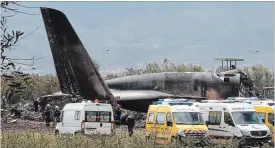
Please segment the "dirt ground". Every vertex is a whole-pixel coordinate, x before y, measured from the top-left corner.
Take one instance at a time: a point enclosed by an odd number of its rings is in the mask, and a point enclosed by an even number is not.
[[[54,130],[55,126],[51,123],[51,125],[50,127],[46,127],[45,122],[37,121],[23,120],[17,119],[16,121],[11,123],[7,123],[3,121],[1,121],[1,130],[4,131],[19,131],[32,130],[37,131],[50,132],[54,132]]]

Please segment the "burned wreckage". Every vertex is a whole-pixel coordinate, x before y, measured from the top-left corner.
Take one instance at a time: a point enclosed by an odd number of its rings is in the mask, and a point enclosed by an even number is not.
[[[111,103],[115,102],[121,105],[125,109],[141,112],[146,112],[149,106],[152,102],[162,98],[184,98],[197,100],[208,99],[224,99],[228,97],[239,97],[237,96],[249,97],[254,96],[252,82],[245,73],[235,68],[221,73],[201,72],[169,72],[148,74],[128,76],[104,81],[91,58],[82,43],[65,14],[55,9],[41,7],[41,11],[51,50],[62,92],[68,94],[72,94],[75,96],[81,96],[85,99],[92,100],[97,99],[110,101]]]

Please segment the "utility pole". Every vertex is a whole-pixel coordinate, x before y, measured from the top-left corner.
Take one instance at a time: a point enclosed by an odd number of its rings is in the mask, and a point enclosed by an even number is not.
[[[105,54],[111,50],[107,49],[102,49],[101,52],[103,52],[103,64],[104,62],[103,67],[103,73],[105,73],[105,64],[104,66],[105,62]]]

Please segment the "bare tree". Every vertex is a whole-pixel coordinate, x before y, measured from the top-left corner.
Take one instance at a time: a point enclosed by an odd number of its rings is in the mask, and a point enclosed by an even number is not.
[[[17,58],[9,57],[7,53],[15,49],[18,45],[19,41],[34,33],[38,29],[24,36],[24,32],[20,30],[10,30],[7,25],[7,21],[12,18],[19,13],[27,15],[35,15],[37,14],[32,14],[20,11],[14,6],[25,7],[27,6],[22,5],[18,2],[10,1],[2,1],[1,6],[2,10],[0,24],[1,22],[1,74],[2,72],[1,78],[1,82],[2,92],[1,96],[2,104],[5,109],[6,103],[10,104],[11,103],[15,103],[16,100],[12,98],[14,95],[19,93],[29,85],[30,79],[29,74],[23,72],[21,69],[22,66],[27,66],[35,69],[33,66],[36,59],[35,57],[23,59]]]

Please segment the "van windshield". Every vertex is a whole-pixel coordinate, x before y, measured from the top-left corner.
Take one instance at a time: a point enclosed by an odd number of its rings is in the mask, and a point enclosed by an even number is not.
[[[111,112],[105,111],[86,111],[85,114],[85,122],[111,122]]]
[[[232,115],[237,125],[238,124],[262,124],[262,122],[258,116],[256,112],[252,111],[247,111],[249,112],[232,112]]]
[[[204,123],[204,121],[202,117],[200,112],[173,112],[174,123],[175,122],[177,124],[186,124],[191,125],[189,124],[196,125],[203,125]]]

